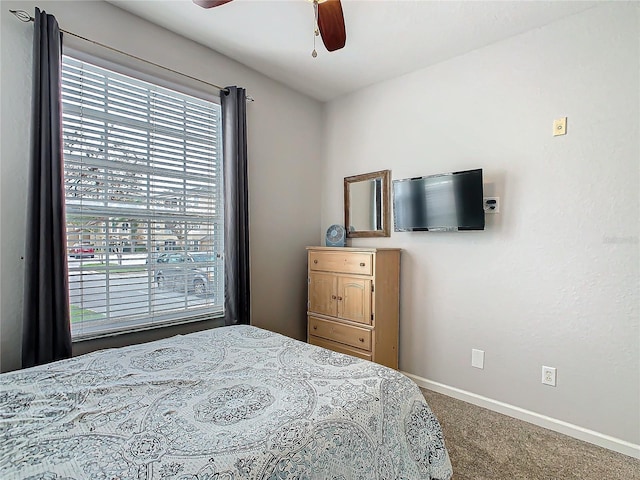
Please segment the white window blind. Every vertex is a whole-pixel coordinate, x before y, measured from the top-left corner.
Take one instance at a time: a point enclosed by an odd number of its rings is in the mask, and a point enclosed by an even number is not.
[[[62,72],[63,136],[70,301],[73,339],[78,339],[168,324],[222,316],[224,303],[222,158],[220,136],[220,105],[117,73],[64,55]]]

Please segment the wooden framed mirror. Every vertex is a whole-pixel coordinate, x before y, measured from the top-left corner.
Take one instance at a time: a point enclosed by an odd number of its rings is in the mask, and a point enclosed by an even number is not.
[[[390,170],[384,170],[375,172],[347,177],[344,178],[344,193],[345,229],[348,237],[354,238],[363,237],[390,237],[389,199],[390,189]]]

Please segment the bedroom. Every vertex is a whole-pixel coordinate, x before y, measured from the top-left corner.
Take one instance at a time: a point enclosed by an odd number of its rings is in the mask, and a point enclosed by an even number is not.
[[[301,339],[305,339],[306,246],[322,244],[327,227],[342,220],[342,178],[351,175],[390,168],[394,179],[482,166],[493,194],[502,198],[501,214],[488,219],[486,231],[461,234],[392,233],[391,238],[352,241],[355,246],[402,247],[400,368],[431,388],[513,414],[520,410],[552,419],[549,428],[569,425],[567,432],[631,455],[640,443],[639,249],[638,176],[638,10],[636,2],[604,4],[323,104],[219,54],[103,2],[43,2],[39,5],[55,15],[63,28],[217,84],[243,86],[257,100],[249,106],[252,309],[254,325]],[[29,121],[31,30],[7,13],[10,7],[32,11],[37,2],[2,2],[2,152],[0,163],[2,229],[0,338],[2,372],[19,368],[22,296],[22,275],[24,211],[14,206],[26,203],[26,142],[12,139],[28,139]],[[558,386],[552,389],[539,383],[542,364],[558,368]],[[551,137],[553,119],[568,116],[568,135]],[[189,330],[184,328],[120,339],[132,343]],[[486,351],[485,369],[471,368],[470,350]],[[75,345],[79,354],[109,345],[102,340]]]

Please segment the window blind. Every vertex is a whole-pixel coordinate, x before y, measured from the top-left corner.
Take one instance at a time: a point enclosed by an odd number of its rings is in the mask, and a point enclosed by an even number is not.
[[[224,295],[223,195],[220,129],[220,106],[216,103],[191,96],[117,73],[65,55],[62,73],[63,145],[71,318],[73,339],[98,336],[223,315]]]

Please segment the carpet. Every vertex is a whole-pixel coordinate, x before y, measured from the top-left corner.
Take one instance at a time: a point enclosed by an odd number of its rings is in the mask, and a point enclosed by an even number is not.
[[[640,480],[640,460],[495,412],[487,409],[422,388],[423,394],[441,424],[453,467],[454,480]]]

